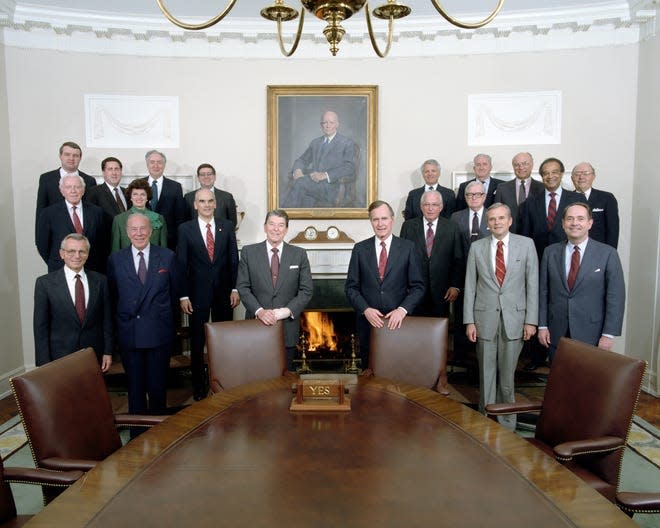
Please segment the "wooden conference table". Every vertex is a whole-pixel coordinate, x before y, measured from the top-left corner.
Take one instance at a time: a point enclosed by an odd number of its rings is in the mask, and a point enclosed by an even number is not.
[[[511,432],[461,404],[426,389],[374,379],[361,381],[351,391],[351,413],[290,413],[291,377],[247,385],[221,393],[190,406],[137,438],[103,461],[30,521],[28,527],[127,527],[200,526],[260,527],[264,526],[305,527],[345,526],[376,527],[450,526],[455,527],[635,527],[635,523],[566,469]]]

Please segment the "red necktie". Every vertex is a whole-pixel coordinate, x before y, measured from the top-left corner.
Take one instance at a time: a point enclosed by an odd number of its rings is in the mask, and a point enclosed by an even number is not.
[[[506,270],[504,260],[503,248],[503,244],[502,240],[497,242],[496,259],[496,277],[498,282],[501,287],[505,278]]]
[[[386,246],[385,242],[381,241],[380,246],[381,244],[381,249],[379,258],[378,267],[379,277],[381,281],[384,279],[385,270],[387,265],[387,255]]]
[[[119,208],[120,212],[125,212],[125,208],[123,202],[120,197],[119,192],[117,187],[114,188],[115,199]]]
[[[82,224],[79,217],[76,212],[77,207],[76,206],[72,206],[72,219],[75,231],[78,234],[83,234],[83,229]]]
[[[579,271],[580,263],[580,250],[579,246],[575,245],[571,260],[569,272],[567,280],[569,291],[572,291]]]
[[[140,258],[138,266],[138,270],[137,274],[139,279],[143,285],[146,283],[147,277],[147,270],[143,252],[139,250],[138,255]]]
[[[554,224],[557,211],[557,206],[555,196],[556,198],[556,193],[552,192],[550,194],[550,199],[548,207],[547,220],[547,226],[548,230],[552,230]]]
[[[215,246],[213,234],[210,223],[206,223],[206,242],[208,255],[211,262],[213,262],[214,258],[214,254]]]
[[[75,277],[76,281],[75,286],[75,309],[79,319],[82,324],[85,316],[86,309],[85,304],[85,295],[84,286],[82,282],[80,274],[76,274]]]
[[[432,222],[428,222],[427,225],[428,225],[428,229],[426,233],[426,246],[427,256],[430,257],[432,252],[434,235],[432,227]]]
[[[272,283],[274,287],[276,285],[279,273],[280,263],[278,255],[278,248],[272,248],[271,250],[273,254],[271,260],[271,269]]]

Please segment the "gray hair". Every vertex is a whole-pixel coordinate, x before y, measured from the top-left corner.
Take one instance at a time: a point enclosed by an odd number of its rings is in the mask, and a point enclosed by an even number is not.
[[[148,151],[145,155],[145,161],[148,161],[149,157],[153,154],[157,154],[161,156],[165,164],[167,163],[167,159],[164,153],[154,149]]]
[[[89,253],[91,245],[87,237],[81,234],[75,233],[70,233],[63,238],[59,248],[64,251],[65,244],[67,240],[82,241],[85,243],[86,249]]]

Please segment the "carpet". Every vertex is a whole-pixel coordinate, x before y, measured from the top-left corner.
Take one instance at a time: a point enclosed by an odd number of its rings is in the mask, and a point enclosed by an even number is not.
[[[0,455],[4,461],[22,447],[27,444],[27,438],[20,420],[20,417],[16,416],[0,426]]]

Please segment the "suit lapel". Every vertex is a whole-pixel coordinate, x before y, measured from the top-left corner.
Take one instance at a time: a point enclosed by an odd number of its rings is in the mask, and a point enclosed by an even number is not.
[[[99,298],[99,288],[100,286],[98,281],[88,273],[86,273],[87,277],[87,281],[89,290],[89,296],[86,309],[85,316],[83,323],[86,323],[90,313],[94,312]]]
[[[582,258],[576,279],[573,287],[573,291],[575,291],[583,280],[587,273],[590,273],[595,267],[596,260],[595,257],[595,251],[594,244],[587,242],[584,254]]]
[[[80,326],[80,322],[77,313],[75,309],[75,305],[70,293],[66,279],[66,277],[63,269],[60,269],[56,277],[56,286],[55,291],[60,300],[59,305],[63,307],[68,312],[70,317]]]

